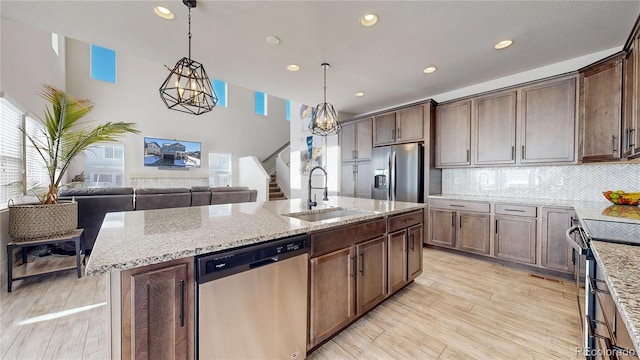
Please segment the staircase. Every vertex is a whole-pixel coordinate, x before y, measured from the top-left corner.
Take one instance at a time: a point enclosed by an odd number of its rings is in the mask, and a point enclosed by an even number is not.
[[[275,173],[270,176],[269,191],[269,201],[276,200],[283,200],[287,199],[286,197],[278,185],[276,181],[276,175]]]

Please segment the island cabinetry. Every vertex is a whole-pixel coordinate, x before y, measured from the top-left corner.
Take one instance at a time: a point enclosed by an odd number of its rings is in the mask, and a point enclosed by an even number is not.
[[[541,260],[540,265],[543,267],[573,274],[574,266],[572,259],[572,249],[568,244],[565,238],[565,231],[573,225],[573,221],[576,217],[574,210],[563,208],[554,208],[544,207],[542,210],[542,225],[541,248]]]
[[[466,251],[484,254],[490,254],[490,204],[482,202],[471,202],[448,200],[431,200],[430,205],[430,228],[429,244],[455,248]]]
[[[620,53],[581,70],[580,75],[580,156],[581,162],[590,162],[620,160],[621,156],[621,148],[622,144],[621,137],[622,109],[622,73],[624,54]]]
[[[436,112],[436,167],[452,167],[469,166],[471,163],[470,154],[471,144],[470,140],[471,134],[471,100],[465,100],[442,105],[437,107]]]
[[[128,270],[121,272],[121,359],[194,359],[194,267],[192,258],[188,258]]]
[[[516,91],[508,91],[477,98],[475,101],[474,112],[474,122],[476,131],[474,132],[475,148],[475,155],[474,164],[479,165],[508,164],[515,164],[516,160],[515,154],[516,146]]]
[[[415,211],[410,213],[393,216],[388,218],[388,294],[391,295],[403,287],[422,273],[422,257],[423,227],[422,223],[424,216],[422,211]]]
[[[343,124],[339,137],[341,157],[341,172],[340,193],[344,196],[367,198],[371,198],[371,188],[372,168],[371,163],[372,147],[372,117],[350,122]]]
[[[358,316],[383,300],[386,294],[386,244],[385,240],[386,226],[386,219],[379,219],[311,234],[311,246],[309,296],[309,318],[308,351],[330,337],[352,322]]]
[[[520,150],[519,164],[534,163],[563,163],[575,161],[575,135],[576,113],[576,76],[572,77],[549,80],[536,84],[524,87],[520,91],[520,100],[518,106],[520,110]]]
[[[415,106],[380,115],[374,116],[374,146],[417,141],[424,139],[424,105]]]
[[[494,255],[499,258],[530,264],[536,264],[536,248],[537,208],[534,206],[512,205],[498,204],[495,210],[495,216]]]

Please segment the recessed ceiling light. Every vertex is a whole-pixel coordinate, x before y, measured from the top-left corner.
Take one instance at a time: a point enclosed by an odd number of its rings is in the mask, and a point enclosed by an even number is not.
[[[271,45],[277,45],[280,43],[280,39],[276,36],[274,35],[270,35],[266,37],[266,42]]]
[[[372,26],[376,24],[378,20],[378,16],[374,14],[365,14],[365,15],[361,17],[360,21],[362,25],[367,27]]]
[[[426,74],[429,74],[434,72],[438,69],[435,67],[431,66],[426,68],[422,71]]]
[[[512,45],[514,41],[510,40],[503,40],[494,45],[494,48],[498,50],[506,48]]]
[[[175,18],[175,14],[169,9],[165,7],[161,6],[155,6],[154,9],[155,14],[165,19],[170,20],[174,19]]]
[[[354,95],[357,97],[362,97],[366,94],[365,93],[360,91],[361,92],[356,92]]]
[[[294,72],[299,70],[300,69],[299,65],[295,64],[291,64],[287,66],[287,70]]]

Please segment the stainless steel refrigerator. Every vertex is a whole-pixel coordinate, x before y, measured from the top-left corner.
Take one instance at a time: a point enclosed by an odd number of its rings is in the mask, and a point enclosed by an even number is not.
[[[417,203],[424,201],[423,163],[424,149],[423,144],[413,143],[408,144],[396,145],[374,148],[372,156],[373,176],[371,196],[374,199],[411,202]]]

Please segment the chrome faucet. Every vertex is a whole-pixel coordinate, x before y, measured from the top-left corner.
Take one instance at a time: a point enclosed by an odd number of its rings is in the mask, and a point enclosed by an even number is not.
[[[317,201],[315,201],[315,195],[313,202],[311,199],[311,193],[312,189],[324,189],[324,196],[323,200],[328,202],[328,185],[327,187],[328,176],[327,172],[320,166],[315,166],[317,167],[312,168],[309,174],[308,191],[307,209],[311,210],[312,206],[317,206]],[[312,176],[313,172],[318,169],[324,173],[324,187],[312,187]]]

